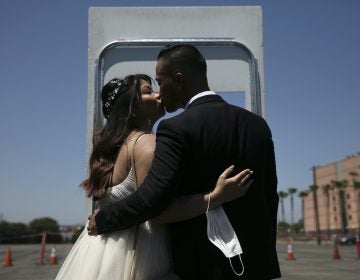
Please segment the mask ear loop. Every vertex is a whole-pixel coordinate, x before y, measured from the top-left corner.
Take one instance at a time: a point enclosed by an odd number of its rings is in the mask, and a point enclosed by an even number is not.
[[[229,258],[230,265],[234,273],[238,276],[244,275],[243,274],[245,269],[241,258],[241,254],[239,254],[239,258],[242,266],[242,271],[241,273],[237,273],[233,267],[231,260],[231,258]],[[208,206],[207,204],[206,214],[208,213],[211,199],[211,191],[209,194]]]
[[[238,276],[239,276],[243,275],[244,271],[244,266],[241,258],[241,254],[239,254],[239,258],[242,266],[242,271],[241,273],[237,273],[233,267],[231,260],[231,258],[229,258],[230,265],[234,273]]]

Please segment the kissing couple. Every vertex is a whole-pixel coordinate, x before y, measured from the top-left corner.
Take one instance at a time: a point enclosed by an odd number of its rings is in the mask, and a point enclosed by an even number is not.
[[[102,89],[102,109],[106,122],[102,130],[94,135],[92,152],[89,161],[88,178],[81,184],[88,197],[92,197],[96,204],[96,210],[89,218],[89,222],[69,253],[55,279],[117,279],[121,280],[184,279],[214,279],[241,279],[256,280],[280,278],[280,272],[276,249],[276,228],[278,201],[274,148],[271,132],[264,119],[242,108],[228,104],[208,86],[206,61],[198,49],[190,44],[182,43],[164,47],[157,56],[156,81],[160,88],[159,94],[153,91],[151,78],[146,75],[138,74],[110,80]],[[156,132],[156,137],[151,133],[154,123],[167,112],[173,112],[180,108],[184,108],[183,112],[174,117],[161,121]]]

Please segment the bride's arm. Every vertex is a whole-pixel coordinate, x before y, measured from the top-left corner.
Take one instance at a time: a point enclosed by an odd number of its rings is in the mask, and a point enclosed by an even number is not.
[[[210,210],[216,208],[227,202],[228,202],[245,195],[248,189],[253,182],[250,178],[252,171],[248,169],[242,171],[232,177],[228,178],[233,170],[234,166],[229,166],[219,177],[216,185],[213,191],[208,194],[198,194],[179,197],[173,200],[167,209],[159,216],[152,219],[153,222],[158,223],[170,223],[190,219],[205,213],[207,210],[208,205]]]
[[[160,215],[152,219],[153,222],[160,223],[170,223],[190,219],[205,213],[209,203],[209,209],[214,209],[227,202],[245,195],[252,182],[250,178],[252,171],[248,169],[244,170],[232,177],[228,178],[233,170],[233,165],[224,171],[219,177],[216,185],[213,191],[207,194],[200,194],[184,196],[174,199],[167,209]],[[155,137],[152,135],[146,135],[140,139],[135,149],[135,160],[137,180],[138,185],[141,185],[150,169],[155,147]]]

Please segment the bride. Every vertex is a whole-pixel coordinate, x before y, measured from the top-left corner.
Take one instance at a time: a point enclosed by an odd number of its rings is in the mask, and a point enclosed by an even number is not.
[[[89,162],[89,177],[81,184],[88,197],[92,197],[98,209],[111,202],[122,199],[136,190],[137,186],[141,185],[150,168],[155,147],[155,137],[151,132],[153,125],[165,112],[158,94],[153,91],[151,77],[141,74],[127,76],[121,79],[114,78],[104,86],[102,92],[102,111],[107,121],[103,129],[94,137],[93,148]],[[89,236],[85,228],[72,248],[55,279],[118,279],[122,280],[180,279],[175,275],[171,273],[171,250],[166,232],[166,223],[189,219],[204,213],[208,203],[209,195],[200,194],[174,200],[167,210],[158,217],[142,224],[129,229],[96,236]],[[211,194],[211,208],[215,208],[226,202],[239,197],[245,194],[251,183],[248,179],[252,171],[246,169],[233,177],[227,178],[234,169],[230,166],[219,178],[216,186]]]

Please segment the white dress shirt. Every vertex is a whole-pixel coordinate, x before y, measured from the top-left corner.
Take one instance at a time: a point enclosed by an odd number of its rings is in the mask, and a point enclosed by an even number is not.
[[[185,109],[187,109],[190,104],[195,100],[201,97],[209,95],[215,95],[217,94],[213,91],[206,91],[199,93],[193,96],[188,102],[185,106]]]

